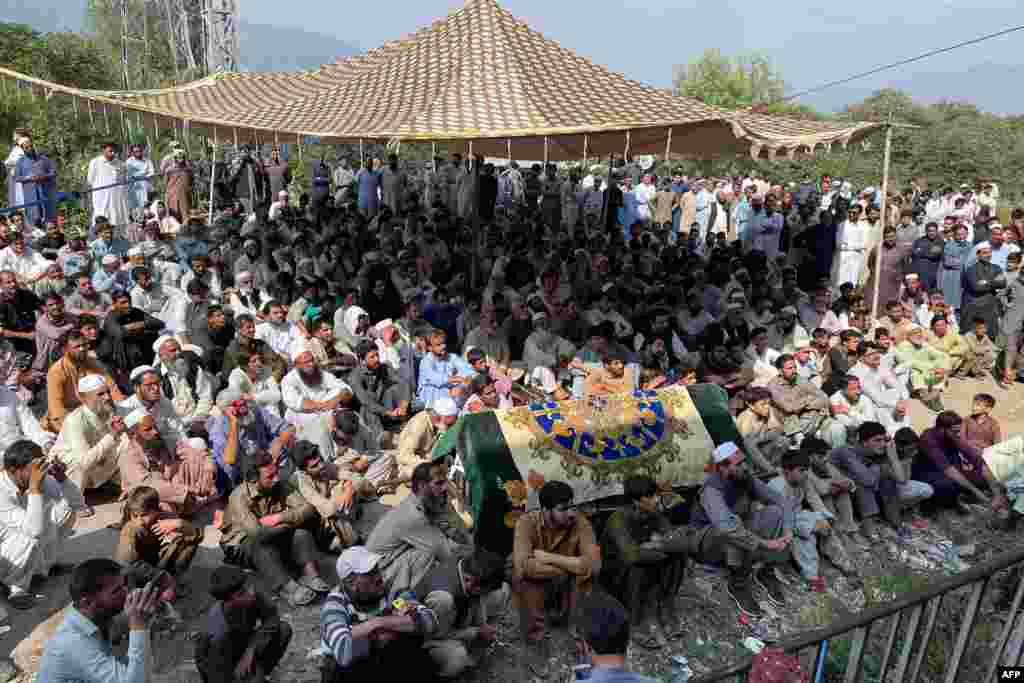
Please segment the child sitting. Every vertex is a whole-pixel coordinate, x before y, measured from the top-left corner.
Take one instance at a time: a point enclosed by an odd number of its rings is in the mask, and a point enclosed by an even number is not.
[[[991,412],[994,408],[996,401],[994,397],[985,393],[980,393],[974,396],[972,414],[963,419],[962,433],[964,440],[971,445],[982,451],[1002,441],[1001,427],[997,419],[991,416]]]
[[[133,577],[140,585],[154,579],[158,579],[162,592],[159,599],[168,603],[174,602],[182,591],[181,576],[189,567],[203,536],[202,531],[183,519],[161,512],[159,493],[153,487],[141,486],[136,488],[128,495],[124,505],[120,535],[113,559],[130,567]]]

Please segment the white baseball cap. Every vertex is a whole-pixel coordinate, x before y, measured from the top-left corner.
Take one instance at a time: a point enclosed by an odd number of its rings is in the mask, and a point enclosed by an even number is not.
[[[336,563],[336,570],[339,580],[343,580],[354,574],[366,574],[373,570],[381,560],[381,556],[368,550],[365,546],[354,546],[345,550],[339,557]]]

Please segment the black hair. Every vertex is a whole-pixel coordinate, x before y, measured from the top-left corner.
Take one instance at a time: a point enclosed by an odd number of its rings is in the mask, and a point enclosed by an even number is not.
[[[79,563],[72,572],[69,583],[69,593],[73,604],[78,607],[84,597],[91,596],[101,588],[100,583],[102,578],[122,576],[123,570],[122,566],[112,559],[106,558],[92,558]]]
[[[991,395],[987,393],[979,393],[974,396],[973,401],[976,402],[986,402],[991,409],[996,405],[996,399]]]
[[[265,450],[258,450],[250,454],[250,457],[244,458],[241,467],[242,479],[249,483],[254,483],[259,480],[259,468],[270,463],[273,459],[270,453]]]
[[[788,451],[782,456],[780,464],[783,469],[794,469],[800,467],[810,467],[810,457],[808,452],[802,449],[794,449]]]
[[[811,436],[804,439],[801,444],[801,449],[811,454],[827,454],[831,449],[829,443],[820,438]]]
[[[963,420],[955,411],[943,411],[936,417],[935,426],[940,429],[947,429],[962,424]]]
[[[541,509],[550,510],[560,505],[568,505],[572,503],[574,496],[573,490],[567,483],[555,480],[546,482],[542,487],[538,493],[538,499]]]
[[[477,547],[472,554],[462,560],[462,570],[464,574],[477,578],[482,592],[486,593],[500,588],[505,579],[505,558],[489,550]]]
[[[415,493],[419,485],[425,485],[430,483],[432,479],[432,470],[441,463],[430,461],[426,461],[418,464],[413,470],[410,483],[410,487]]]
[[[486,354],[480,348],[474,347],[466,353],[466,359],[470,364],[474,364],[486,358]]]
[[[777,369],[781,370],[786,363],[791,361],[795,361],[794,356],[790,354],[782,354],[776,358],[774,364]]]
[[[653,478],[648,475],[634,475],[625,479],[624,484],[624,494],[629,502],[635,502],[641,499],[655,494],[657,490],[657,485]]]
[[[192,295],[196,295],[206,293],[210,291],[209,285],[197,278],[193,278],[187,285],[187,294]]]
[[[26,466],[36,459],[43,456],[43,451],[41,447],[33,441],[22,439],[11,444],[6,450],[4,454],[4,468],[8,470],[17,469]]]
[[[616,598],[605,592],[592,592],[584,597],[580,602],[576,618],[577,632],[583,641],[587,643],[596,655],[626,655],[630,639],[630,627],[628,611]]]
[[[493,381],[487,373],[480,372],[475,374],[470,381],[470,393],[479,395],[486,387],[493,383]]]
[[[903,427],[895,432],[893,438],[897,448],[899,448],[918,443],[920,439],[916,432],[911,427]]]
[[[881,423],[870,421],[862,423],[858,429],[858,438],[863,443],[877,436],[887,434],[885,427]]]
[[[378,350],[376,345],[372,341],[364,340],[357,345],[356,352],[357,357],[361,360],[365,360],[366,356],[370,353]]]

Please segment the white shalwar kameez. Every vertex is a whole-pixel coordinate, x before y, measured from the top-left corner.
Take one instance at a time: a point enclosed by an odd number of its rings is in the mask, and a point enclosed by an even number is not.
[[[332,411],[319,411],[315,412],[303,411],[302,405],[305,400],[324,402],[334,399],[343,391],[351,392],[350,386],[327,371],[320,371],[320,385],[311,386],[304,381],[299,371],[293,369],[282,380],[280,385],[282,398],[286,408],[284,419],[289,423],[296,426],[298,438],[307,440],[317,445],[326,460],[334,460],[334,446],[329,424]]]
[[[126,226],[130,221],[127,184],[92,192],[93,212],[93,224],[98,216],[105,216],[112,226]],[[88,183],[91,188],[99,187],[125,181],[127,174],[125,163],[115,158],[109,162],[103,155],[93,159],[89,164],[87,178]]]
[[[837,257],[834,262],[832,270],[832,286],[837,289],[844,283],[849,282],[857,286],[860,282],[866,260],[866,253],[869,237],[864,225],[860,223],[853,224],[845,220],[840,226],[837,232]]]

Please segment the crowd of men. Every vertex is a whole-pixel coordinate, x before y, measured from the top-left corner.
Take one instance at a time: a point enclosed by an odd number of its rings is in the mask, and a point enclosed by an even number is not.
[[[76,223],[45,202],[3,219],[0,229],[0,447],[0,578],[15,609],[33,606],[32,578],[62,571],[60,551],[97,491],[118,493],[124,509],[115,557],[82,562],[71,574],[71,605],[45,650],[39,681],[145,680],[148,615],[188,593],[188,569],[204,534],[191,522],[202,509],[213,510],[225,564],[212,574],[212,607],[194,658],[204,680],[262,680],[280,661],[293,634],[268,595],[254,588],[250,568],[273,594],[298,607],[321,601],[325,682],[421,661],[426,671],[453,678],[480,661],[510,600],[517,607],[524,642],[541,648],[547,623],[598,613],[609,628],[578,627],[579,647],[594,663],[593,677],[614,680],[626,638],[655,649],[679,633],[674,601],[688,557],[723,564],[737,608],[756,618],[762,601],[785,602],[774,567],[792,560],[810,590],[826,590],[823,559],[845,574],[857,574],[856,558],[889,537],[913,535],[912,518],[979,502],[1012,521],[1006,490],[987,468],[981,452],[1003,439],[991,394],[979,394],[968,417],[944,409],[941,395],[953,378],[992,376],[1003,349],[999,383],[1015,383],[1024,301],[1019,274],[1024,211],[1014,210],[1012,226],[993,222],[999,193],[990,182],[932,193],[915,185],[888,198],[889,217],[881,218],[879,192],[827,177],[782,185],[756,178],[655,178],[623,159],[607,174],[494,165],[453,155],[422,174],[407,173],[397,156],[359,168],[311,161],[311,188],[292,202],[289,167],[274,150],[266,161],[246,151],[233,171],[248,189],[217,208],[213,224],[192,212],[192,180],[180,147],[161,163],[162,184],[140,145],[123,161],[108,144],[88,169],[94,208],[88,225]],[[741,437],[710,452],[702,494],[684,527],[670,524],[660,484],[643,475],[624,481],[625,506],[597,528],[576,509],[569,483],[549,480],[538,492],[539,508],[517,519],[511,563],[474,540],[454,505],[460,493],[450,458],[434,448],[460,416],[514,406],[528,399],[577,399],[700,382],[724,388]],[[19,133],[10,200],[29,202],[50,179],[26,130]],[[123,610],[131,627],[127,660],[115,661],[105,640],[112,620]],[[909,427],[908,404],[916,399],[935,413],[935,425],[919,436]],[[322,554],[339,554],[335,587],[319,574]],[[378,497],[407,486],[410,494],[391,510]],[[623,603],[592,596],[599,585]],[[870,315],[876,285],[881,309]]]

